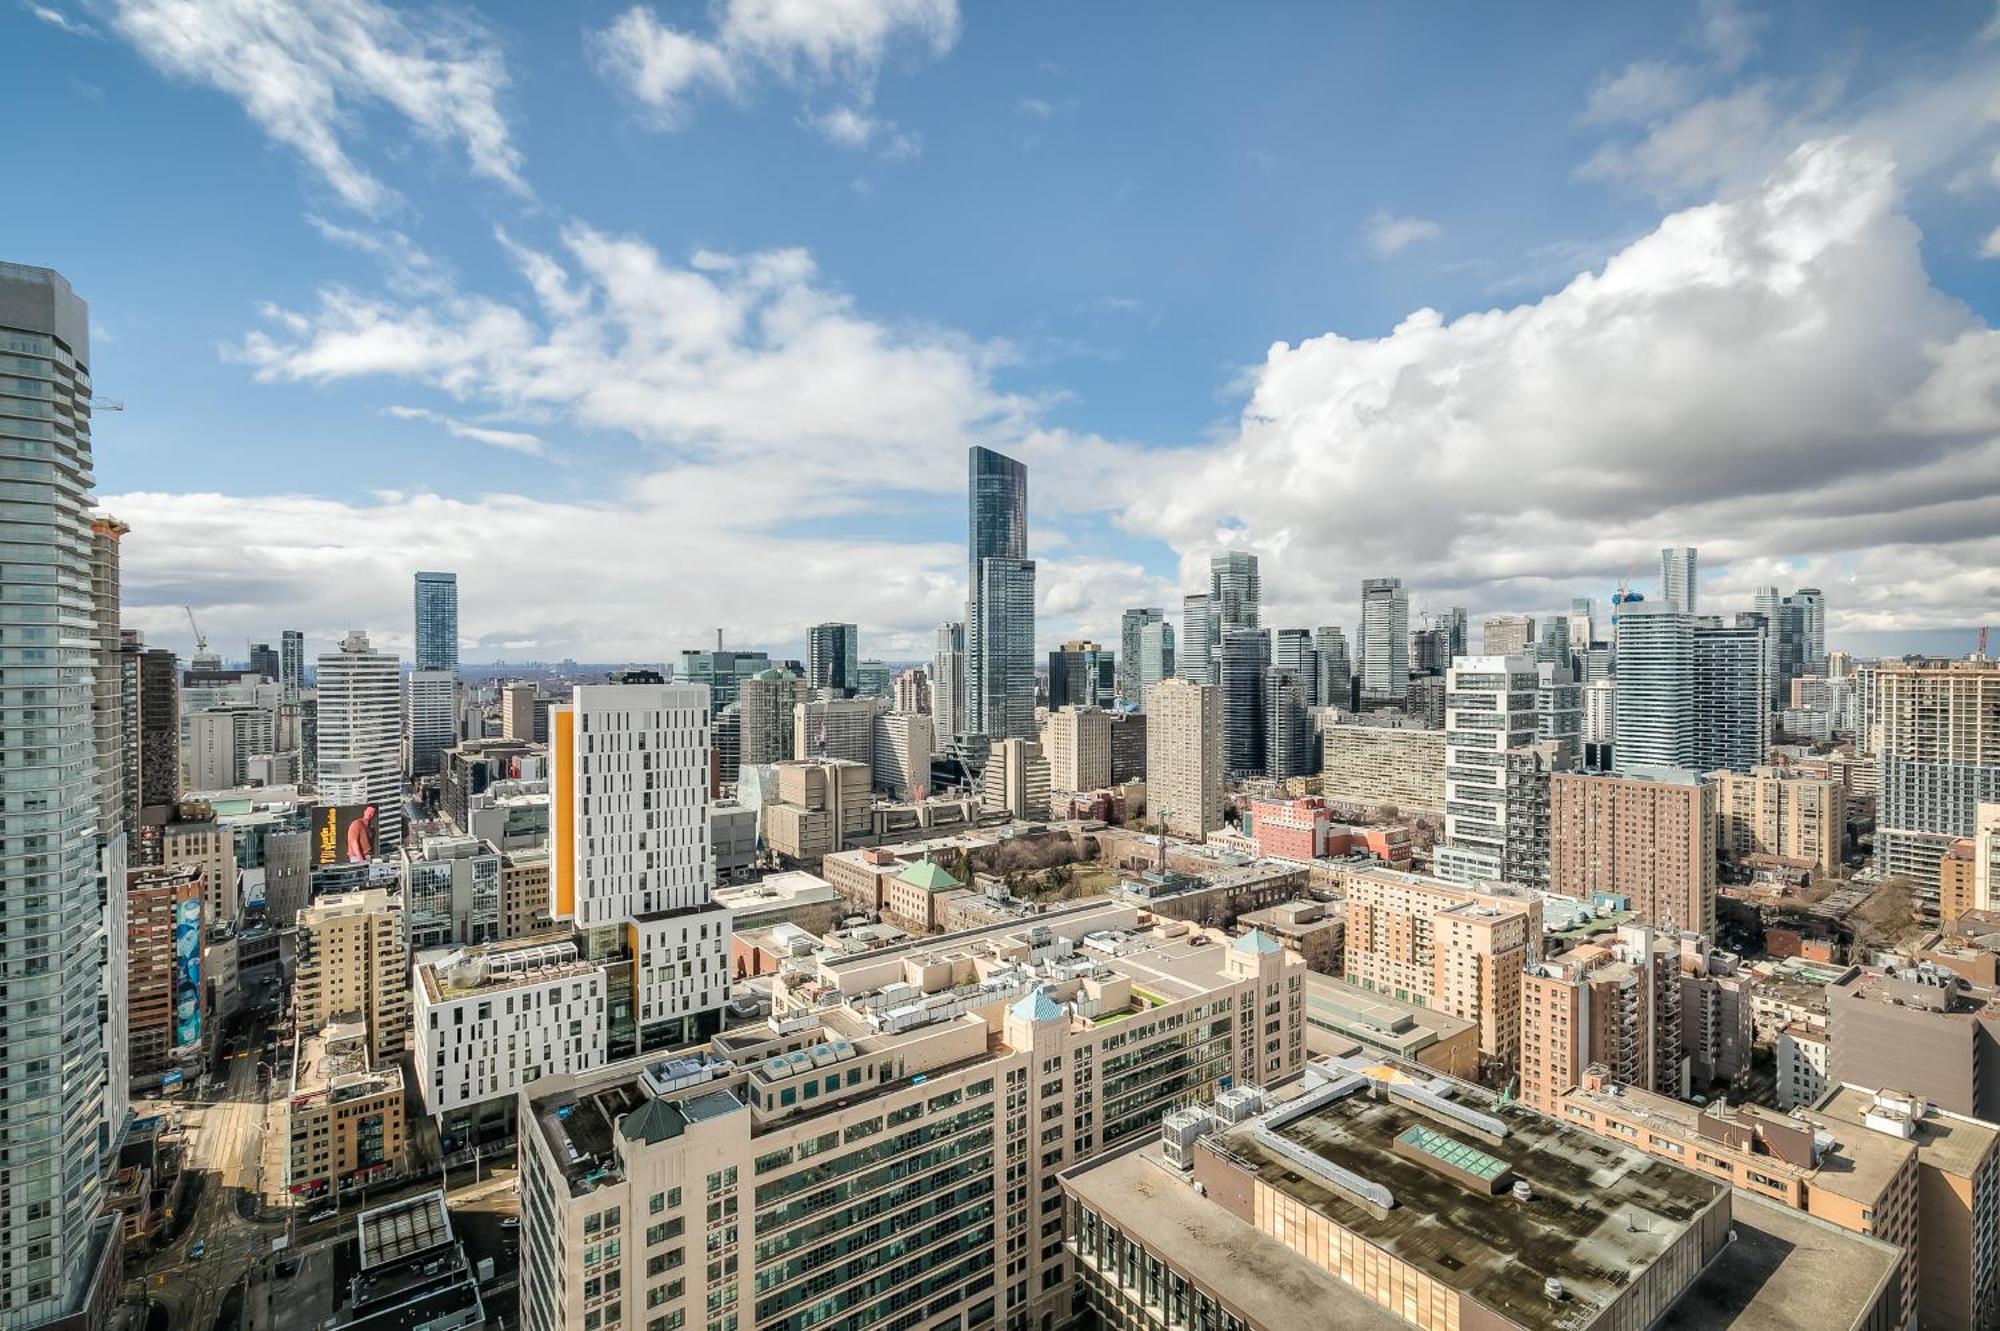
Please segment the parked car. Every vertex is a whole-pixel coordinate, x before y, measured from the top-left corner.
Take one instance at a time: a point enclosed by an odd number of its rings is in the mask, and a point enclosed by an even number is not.
[[[307,1216],[307,1223],[315,1223],[335,1217],[338,1213],[338,1207],[334,1205],[327,1205],[316,1209]]]
[[[499,1223],[502,1229],[517,1229],[520,1223],[519,1217],[510,1215],[502,1219]]]

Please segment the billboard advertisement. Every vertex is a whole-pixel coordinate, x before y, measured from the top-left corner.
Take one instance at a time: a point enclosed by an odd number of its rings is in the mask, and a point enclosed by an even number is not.
[[[317,812],[315,856],[315,866],[367,863],[375,854],[378,811],[376,804],[322,806]]]
[[[201,1036],[202,899],[198,891],[175,901],[173,923],[172,1003],[172,1045],[178,1049],[198,1041]]]

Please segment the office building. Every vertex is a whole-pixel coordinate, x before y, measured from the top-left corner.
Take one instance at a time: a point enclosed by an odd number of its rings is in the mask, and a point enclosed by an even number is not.
[[[1825,640],[1825,624],[1826,608],[1824,594],[1819,588],[1798,588],[1790,599],[1799,609],[1800,658],[1798,671],[1802,675],[1824,675],[1828,673],[1828,656]]]
[[[304,639],[301,630],[282,630],[280,645],[278,680],[281,686],[283,699],[288,702],[296,701],[304,687]]]
[[[1132,907],[1082,905],[1037,915],[1034,939],[1018,922],[818,962],[808,981],[815,1005],[726,1033],[704,1054],[547,1079],[522,1093],[522,1325],[530,1331],[581,1331],[613,1303],[692,1327],[733,1317],[765,1327],[823,1314],[845,1327],[1069,1325],[1076,1287],[1063,1242],[1058,1176],[1073,1165],[1144,1139],[1172,1106],[1235,1083],[1274,1084],[1303,1066],[1302,963],[1265,939],[1227,941],[1214,934],[1138,928]],[[830,1242],[843,1250],[824,1280],[792,1278],[797,1252]],[[1251,1027],[1213,1019],[1245,1006],[1270,1012]],[[1085,932],[1110,946],[1083,951]]]
[[[501,864],[498,848],[475,836],[451,834],[432,825],[418,843],[405,843],[400,852],[404,929],[412,950],[432,949],[458,943],[497,941],[502,935]]]
[[[828,622],[812,626],[808,632],[807,683],[817,698],[854,698],[860,687],[857,626],[849,623]]]
[[[1572,666],[1572,648],[1568,635],[1569,623],[1566,617],[1550,616],[1541,621],[1534,651],[1535,658],[1538,662],[1557,666],[1567,672]]]
[[[410,1031],[409,955],[405,940],[403,907],[398,895],[381,888],[321,897],[297,914],[297,964],[294,994],[295,1015],[301,1031],[314,1031],[338,1020],[363,1024],[371,1063],[386,1065],[405,1051]]]
[[[1353,813],[1392,807],[1405,814],[1442,818],[1446,808],[1446,732],[1407,725],[1357,724],[1322,725],[1321,795]]]
[[[792,752],[800,758],[846,760],[871,769],[873,760],[875,719],[882,709],[880,701],[863,698],[815,698],[795,704],[793,711]]]
[[[1875,866],[1879,872],[1909,878],[1921,897],[1936,898],[1939,860],[1952,839],[1974,835],[1978,804],[2000,801],[2000,666],[1989,660],[1948,661],[1883,662],[1873,669],[1873,721],[1881,785],[1876,817]]]
[[[207,1002],[200,961],[207,939],[204,912],[205,889],[198,866],[135,868],[128,874],[126,912],[127,1005],[120,1012],[125,1030],[129,1076],[151,1078],[170,1072],[179,1061],[192,1059],[203,1047]]]
[[[1698,553],[1696,547],[1667,547],[1660,550],[1660,599],[1674,610],[1691,615],[1698,613]]]
[[[919,713],[877,711],[872,719],[871,784],[896,801],[922,800],[928,792],[933,744],[931,717]]]
[[[1112,652],[1091,641],[1072,639],[1048,654],[1048,710],[1055,711],[1068,705],[1107,708],[1114,706],[1116,685],[1116,663]]]
[[[1144,781],[1147,774],[1147,739],[1149,723],[1146,712],[1121,710],[1108,715],[1110,754],[1110,785],[1121,786],[1136,780]]]
[[[1600,641],[1596,632],[1595,605],[1594,599],[1589,597],[1574,597],[1571,602],[1568,634],[1572,652],[1580,657]]]
[[[1449,667],[1452,657],[1449,650],[1450,632],[1445,626],[1426,623],[1411,631],[1408,650],[1409,669],[1413,678],[1440,675]]]
[[[856,697],[887,700],[891,695],[892,677],[887,664],[879,659],[863,658],[857,664],[857,680]]]
[[[1098,708],[1072,706],[1050,712],[1044,732],[1043,747],[1050,766],[1051,790],[1063,792],[1090,792],[1112,785],[1112,714]]]
[[[1211,555],[1209,598],[1212,640],[1218,642],[1232,630],[1261,628],[1261,576],[1258,556],[1247,552],[1227,551]]]
[[[1307,629],[1277,629],[1272,634],[1272,664],[1274,668],[1290,672],[1299,677],[1305,705],[1308,709],[1322,705],[1318,693],[1319,675],[1317,655],[1312,631]]]
[[[1362,582],[1362,618],[1358,657],[1361,699],[1365,702],[1400,704],[1405,694],[1408,677],[1408,596],[1399,578],[1373,578]]]
[[[823,856],[842,850],[848,838],[866,834],[870,826],[870,767],[841,759],[812,760],[802,759],[776,764],[777,799],[764,805],[765,844],[786,862],[817,870]]]
[[[1121,699],[1121,703],[1133,708],[1143,707],[1144,692],[1160,681],[1177,677],[1177,643],[1174,627],[1163,619],[1142,625],[1137,636],[1137,657],[1133,664],[1135,693],[1129,701]]]
[[[640,1051],[698,1040],[719,1029],[727,991],[729,912],[713,905],[714,870],[709,837],[709,714],[707,691],[696,685],[669,685],[627,676],[628,682],[576,686],[571,703],[554,711],[550,916],[584,934],[591,957],[618,955],[629,964],[630,999]]]
[[[1357,1331],[1657,1327],[1665,1331],[1767,1331],[1788,1324],[1888,1331],[1899,1308],[1898,1252],[1891,1244],[1834,1228],[1622,1143],[1600,1139],[1485,1090],[1437,1076],[1426,1068],[1366,1054],[1314,1061],[1303,1082],[1268,1095],[1233,1093],[1170,1115],[1157,1142],[1096,1160],[1063,1175],[1071,1251],[1090,1325],[1136,1328],[1202,1327],[1279,1331],[1310,1325]],[[1616,1235],[1616,1257],[1597,1255]]]
[[[982,809],[1022,820],[1047,818],[1051,783],[1050,764],[1039,742],[1015,739],[991,741],[989,753],[981,773],[979,793]]]
[[[1529,881],[1511,871],[1515,860],[1526,857],[1528,847],[1516,843],[1531,837],[1534,815],[1525,806],[1532,794],[1510,778],[1509,756],[1539,743],[1536,702],[1540,679],[1535,658],[1519,653],[1507,656],[1469,656],[1459,658],[1448,671],[1445,725],[1445,839],[1436,856],[1439,876],[1458,882]]]
[[[1757,766],[1744,773],[1713,771],[1707,777],[1715,786],[1718,823],[1718,856],[1744,869],[1777,866],[1807,868],[1819,875],[1831,875],[1839,869],[1845,828],[1846,795],[1837,781],[1807,777],[1789,768]]]
[[[279,681],[280,671],[278,652],[267,643],[254,643],[249,643],[246,664],[251,673],[274,683]]]
[[[1512,614],[1497,614],[1486,616],[1481,625],[1481,654],[1488,657],[1516,656],[1533,653],[1536,637],[1536,622],[1532,617]]]
[[[1717,788],[1690,774],[1672,769],[1626,769],[1617,774],[1557,773],[1551,778],[1550,891],[1589,901],[1603,895],[1628,902],[1641,919],[1661,929],[1680,929],[1715,938]]]
[[[1438,879],[1386,869],[1365,868],[1346,874],[1344,978],[1368,991],[1433,1007],[1477,1026],[1481,1054],[1501,1065],[1514,1066],[1519,1048],[1523,968],[1537,958],[1542,931],[1539,898],[1494,895],[1463,888]]]
[[[38,730],[8,730],[0,746],[10,790],[21,790],[0,813],[0,914],[13,923],[0,1019],[9,1029],[0,1064],[9,1122],[9,1146],[0,1198],[0,1326],[30,1327],[78,1316],[109,1316],[104,1303],[116,1278],[117,1218],[102,1215],[101,1155],[107,1104],[102,1002],[105,916],[92,706],[102,627],[92,634],[91,417],[88,307],[53,270],[0,263],[0,340],[8,351],[8,377],[0,383],[0,456],[6,457],[8,487],[0,508],[15,539],[0,570],[0,616],[11,627],[0,653],[0,703],[12,718],[39,715]]]
[[[1642,925],[1627,925],[1613,935],[1578,944],[1527,967],[1522,983],[1519,1083],[1522,1100],[1543,1113],[1558,1115],[1563,1096],[1584,1082],[1588,1070],[1598,1066],[1619,1083],[1681,1097],[1689,1093],[1689,1063],[1681,1047],[1681,979],[1678,944]]]
[[[1155,685],[1146,696],[1146,763],[1148,820],[1175,835],[1201,840],[1223,824],[1224,732],[1222,696],[1219,687],[1173,678]]]
[[[928,671],[920,666],[898,672],[893,680],[890,693],[892,710],[900,713],[929,715],[931,686]]]
[[[937,745],[942,748],[963,731],[965,696],[965,627],[962,621],[944,621],[938,625],[930,673],[930,706]]]
[[[1232,628],[1223,633],[1218,650],[1218,672],[1223,718],[1225,771],[1233,779],[1266,773],[1264,705],[1267,685],[1266,676],[1271,664],[1271,641],[1268,632],[1252,628]]]
[[[160,829],[160,862],[167,867],[193,866],[201,871],[207,896],[207,918],[211,927],[240,924],[242,914],[234,839],[231,827],[218,821],[211,806],[189,803],[177,806],[173,820]]]
[[[963,732],[995,739],[1032,737],[1035,730],[1034,630],[1035,616],[1035,564],[1027,555],[1027,472],[1025,464],[976,445],[968,450],[968,590],[966,628],[966,713]]]
[[[375,845],[378,854],[390,854],[401,844],[403,825],[400,667],[395,655],[373,650],[364,631],[351,630],[334,653],[320,655],[317,664],[318,727],[317,762],[322,775],[342,777],[339,801],[375,805]]]
[[[435,776],[439,770],[440,756],[457,741],[457,675],[455,671],[417,669],[409,675],[407,687],[407,720],[408,765],[411,776]]]
[[[1479,1076],[1480,1058],[1475,1025],[1414,1002],[1399,1001],[1327,974],[1311,973],[1307,977],[1307,1052],[1311,1058],[1342,1057],[1365,1050],[1379,1057],[1396,1058],[1470,1082]]]
[[[1931,963],[1886,970],[1856,970],[1825,989],[1829,1046],[1828,1082],[1870,1088],[1885,1088],[1911,1093],[1942,1109],[1992,1122],[2000,1120],[2000,1077],[1992,1070],[2000,1054],[2000,990],[1971,982]]]
[[[1179,677],[1194,683],[1214,685],[1217,681],[1217,667],[1212,648],[1213,617],[1208,593],[1193,593],[1183,597],[1182,628],[1177,647],[1176,672]]]
[[[674,675],[675,682],[705,685],[710,689],[711,711],[717,713],[738,701],[740,682],[772,667],[768,654],[760,650],[725,650],[719,647],[713,650],[684,649],[680,652]]]
[[[1352,662],[1344,632],[1339,626],[1323,626],[1314,631],[1315,662],[1318,676],[1315,695],[1319,706],[1349,709],[1352,705]]]
[[[456,574],[448,572],[417,572],[414,581],[414,639],[413,670],[457,672],[459,663],[458,644],[458,600]]]
[[[186,758],[190,787],[198,792],[234,789],[248,784],[251,758],[274,753],[279,718],[276,709],[255,703],[226,704],[193,713],[188,717]]]
[[[1116,700],[1119,704],[1135,708],[1143,706],[1143,690],[1147,684],[1172,673],[1171,662],[1162,673],[1157,656],[1161,639],[1157,633],[1154,638],[1154,679],[1150,681],[1143,679],[1140,671],[1143,635],[1149,625],[1165,626],[1164,611],[1159,608],[1132,608],[1124,611],[1121,617],[1121,629],[1118,656]],[[1170,654],[1172,639],[1169,635],[1166,640]]]

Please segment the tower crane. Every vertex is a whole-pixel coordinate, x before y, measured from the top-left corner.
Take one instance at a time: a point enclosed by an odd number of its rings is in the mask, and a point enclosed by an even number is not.
[[[208,643],[200,629],[190,606],[184,605],[184,611],[194,635],[195,641],[196,655],[203,655],[207,653]]]

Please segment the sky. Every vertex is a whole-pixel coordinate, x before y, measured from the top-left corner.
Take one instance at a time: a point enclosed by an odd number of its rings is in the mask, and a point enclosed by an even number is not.
[[[914,660],[963,605],[965,447],[985,443],[1028,462],[1040,640],[1114,639],[1125,606],[1177,606],[1221,548],[1261,555],[1267,626],[1353,625],[1363,577],[1401,576],[1414,611],[1537,612],[1655,582],[1661,545],[1701,547],[1703,611],[1746,610],[1760,585],[1823,587],[1834,648],[1963,651],[2000,606],[2000,15],[1990,4],[1180,5],[821,0],[395,6],[369,0],[0,0],[6,195],[0,257],[58,268],[92,305],[94,388],[126,408],[95,420],[100,504],[125,520],[126,620],[154,643],[189,651],[186,605],[225,656],[298,627],[318,652],[352,626],[407,654],[413,570],[457,570],[466,660],[657,660],[716,639],[795,656],[811,622],[858,622],[864,655]]]

